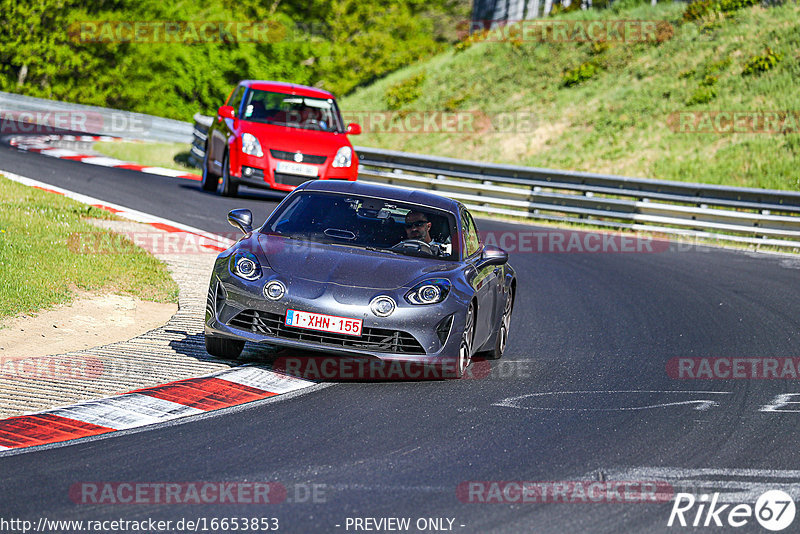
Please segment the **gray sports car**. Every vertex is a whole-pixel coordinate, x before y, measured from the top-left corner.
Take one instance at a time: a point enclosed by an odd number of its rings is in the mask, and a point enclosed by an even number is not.
[[[360,357],[375,361],[439,367],[443,371],[438,377],[461,377],[475,355],[491,359],[500,358],[506,345],[517,283],[505,250],[482,244],[472,216],[462,203],[426,192],[348,181],[311,181],[299,186],[281,202],[261,228],[253,230],[251,211],[244,209],[230,211],[228,221],[245,233],[238,242],[218,256],[210,279],[205,326],[205,342],[208,353],[225,358],[238,358],[246,341],[296,349],[323,351],[330,355]]]

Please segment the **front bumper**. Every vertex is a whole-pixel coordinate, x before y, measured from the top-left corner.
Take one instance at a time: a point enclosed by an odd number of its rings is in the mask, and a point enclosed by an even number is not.
[[[227,262],[217,262],[209,290],[204,334],[213,337],[221,337],[279,346],[292,349],[316,351],[344,356],[368,357],[386,361],[415,362],[425,364],[449,363],[457,357],[467,308],[453,291],[443,302],[435,305],[419,306],[408,304],[403,297],[407,289],[383,290],[364,288],[347,288],[332,284],[293,279],[277,275],[263,276],[256,282],[247,282],[229,274],[227,270]],[[340,316],[362,320],[362,336],[358,337],[341,334],[330,335],[322,332],[285,326],[285,316],[288,309]],[[398,305],[393,314],[385,318],[374,316],[369,307],[369,302],[377,295],[390,295]],[[272,301],[263,296],[263,286],[272,279],[280,279],[287,288],[286,294],[280,301]]]
[[[307,164],[317,168],[317,176],[307,176],[278,173],[277,166],[280,160],[271,156],[268,149],[266,154],[261,157],[240,153],[237,164],[231,168],[231,175],[239,182],[246,185],[263,188],[268,188],[286,191],[290,191],[306,181],[318,179],[328,179],[353,181],[357,179],[358,169],[358,161],[355,155],[350,167],[332,167],[333,156],[328,156],[323,164]]]

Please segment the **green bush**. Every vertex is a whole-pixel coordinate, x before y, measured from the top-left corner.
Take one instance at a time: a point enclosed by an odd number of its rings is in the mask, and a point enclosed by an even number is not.
[[[742,74],[742,76],[759,74],[773,69],[782,58],[782,56],[774,51],[768,46],[763,54],[752,56],[745,64]]]
[[[730,57],[723,58],[725,59],[712,62],[708,64],[705,68],[705,73],[708,75],[713,75],[721,72],[727,69],[731,65],[732,61]]]
[[[718,0],[719,10],[725,13],[727,13],[735,11],[749,7],[760,4],[760,0]]]
[[[468,99],[470,95],[466,93],[462,93],[451,97],[446,100],[443,107],[445,111],[451,112],[456,111],[461,108],[461,105]]]
[[[695,21],[704,19],[715,12],[726,13],[732,13],[739,10],[759,4],[761,0],[695,0],[686,7],[683,16],[683,21]]]
[[[715,88],[710,86],[702,86],[697,89],[694,92],[687,100],[686,103],[687,106],[691,106],[697,104],[704,104],[709,102],[714,99],[717,95]]]
[[[420,73],[388,87],[385,92],[384,96],[387,108],[390,110],[398,110],[405,106],[417,100],[422,94],[422,86],[425,80],[425,73]]]
[[[593,62],[585,62],[578,66],[565,72],[562,76],[562,85],[566,87],[577,85],[594,77],[600,72],[599,66]]]
[[[711,75],[706,75],[700,83],[701,86],[710,87],[717,84],[718,78],[715,76]]]
[[[592,55],[600,55],[609,50],[612,46],[606,41],[593,41],[590,46],[589,53]]]
[[[683,21],[694,21],[702,19],[714,11],[715,5],[714,0],[696,0],[687,5],[683,15]]]

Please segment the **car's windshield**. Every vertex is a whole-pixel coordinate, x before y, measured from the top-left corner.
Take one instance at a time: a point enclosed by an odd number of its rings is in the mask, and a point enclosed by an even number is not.
[[[334,99],[317,98],[251,89],[247,94],[243,110],[242,118],[246,120],[304,129],[333,132],[340,132],[344,131],[340,114]]]
[[[438,258],[452,260],[457,258],[457,239],[451,239],[456,233],[455,218],[448,212],[430,208],[370,197],[322,193],[303,192],[297,195],[270,218],[261,231],[305,240],[364,248],[388,253]]]

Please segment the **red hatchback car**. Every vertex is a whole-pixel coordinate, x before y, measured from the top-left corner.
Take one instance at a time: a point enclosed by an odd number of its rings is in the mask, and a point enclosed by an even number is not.
[[[247,80],[240,82],[221,108],[209,130],[202,170],[202,188],[209,191],[217,190],[224,196],[235,196],[240,185],[289,191],[306,181],[316,179],[356,180],[358,171],[358,159],[346,134],[361,134],[360,125],[352,123],[345,126],[333,95],[327,91],[305,86],[279,82]]]

